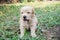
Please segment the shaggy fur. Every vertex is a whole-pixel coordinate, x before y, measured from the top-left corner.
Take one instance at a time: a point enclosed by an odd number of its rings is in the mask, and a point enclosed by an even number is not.
[[[34,37],[36,37],[37,36],[35,32],[36,31],[37,19],[34,13],[34,8],[30,6],[25,6],[21,8],[20,13],[20,28],[21,36],[19,37],[23,37],[24,35],[24,30],[25,28],[28,29],[30,28],[31,32],[31,36]]]

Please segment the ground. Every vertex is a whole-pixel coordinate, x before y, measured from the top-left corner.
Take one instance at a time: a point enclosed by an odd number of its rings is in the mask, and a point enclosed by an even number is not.
[[[37,2],[33,3],[32,2],[30,3],[25,3],[27,4],[22,3],[12,4],[2,4],[4,5],[0,4],[0,40],[20,40],[18,39],[23,40],[46,40],[46,38],[44,34],[44,33],[41,32],[41,31],[43,28],[48,29],[57,25],[60,25],[60,3],[58,2],[41,2],[35,3]],[[20,32],[18,31],[19,27],[19,21],[20,15],[19,10],[22,6],[26,5],[29,5],[33,6],[35,9],[35,13],[37,17],[38,21],[37,30],[36,32],[37,36],[36,38],[32,38],[30,35],[30,32],[25,31],[28,33],[25,33],[25,35],[22,39],[18,37],[21,35],[17,32]],[[33,4],[34,5],[32,5],[32,4]]]

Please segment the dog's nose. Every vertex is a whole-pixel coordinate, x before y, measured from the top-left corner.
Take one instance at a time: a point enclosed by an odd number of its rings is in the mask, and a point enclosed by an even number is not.
[[[23,16],[24,20],[26,17],[27,16]]]

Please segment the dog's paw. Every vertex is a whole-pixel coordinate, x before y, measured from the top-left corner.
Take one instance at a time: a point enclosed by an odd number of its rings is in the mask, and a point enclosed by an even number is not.
[[[35,37],[38,35],[34,34],[30,36]]]
[[[21,38],[25,35],[20,35],[20,39]]]

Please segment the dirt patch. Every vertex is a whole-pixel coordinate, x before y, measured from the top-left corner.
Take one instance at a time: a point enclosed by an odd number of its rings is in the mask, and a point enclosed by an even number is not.
[[[60,25],[57,25],[53,27],[46,30],[43,29],[42,32],[44,33],[47,40],[60,40]]]

